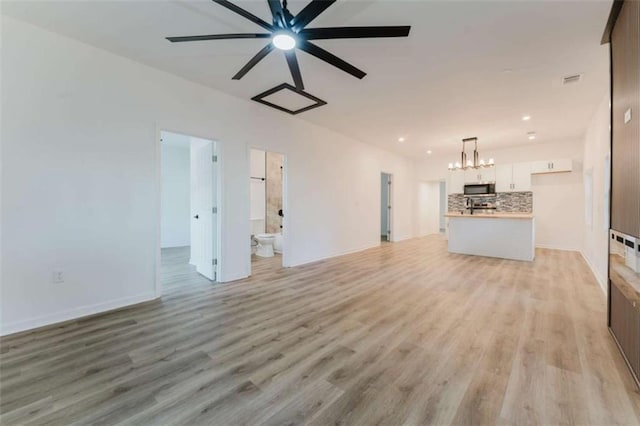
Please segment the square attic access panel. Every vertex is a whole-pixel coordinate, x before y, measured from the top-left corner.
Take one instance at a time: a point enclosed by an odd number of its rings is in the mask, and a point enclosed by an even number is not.
[[[301,113],[327,104],[328,103],[302,90],[298,90],[293,86],[287,83],[283,83],[258,95],[254,96],[252,100],[293,115]]]

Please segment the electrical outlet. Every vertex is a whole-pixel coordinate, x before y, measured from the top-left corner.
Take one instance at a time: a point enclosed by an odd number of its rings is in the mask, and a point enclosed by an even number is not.
[[[64,281],[64,272],[61,270],[56,270],[52,272],[52,282],[55,283],[63,283]]]

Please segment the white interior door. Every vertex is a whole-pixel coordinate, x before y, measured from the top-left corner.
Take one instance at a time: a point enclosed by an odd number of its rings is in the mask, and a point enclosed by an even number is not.
[[[217,212],[215,208],[216,194],[214,145],[212,141],[198,140],[192,140],[192,148],[194,156],[193,169],[194,184],[192,188],[193,193],[192,224],[195,230],[192,251],[197,272],[215,282],[217,265],[216,254],[216,234],[217,230],[216,221]]]
[[[391,175],[382,172],[381,177],[381,235],[387,241],[391,241],[392,211],[392,179]]]
[[[387,203],[387,208],[388,212],[387,217],[387,241],[391,241],[392,214],[393,214],[392,209],[392,180],[391,175],[388,175],[388,180]]]

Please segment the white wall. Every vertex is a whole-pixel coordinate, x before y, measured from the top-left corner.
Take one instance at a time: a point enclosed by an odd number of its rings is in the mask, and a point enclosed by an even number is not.
[[[602,288],[606,290],[608,257],[609,201],[609,180],[607,163],[610,157],[610,119],[609,94],[607,93],[603,98],[598,107],[586,132],[584,148],[584,171],[591,171],[593,178],[593,221],[591,226],[585,226],[585,236],[583,254],[593,271]]]
[[[218,140],[222,178],[222,240],[220,277],[223,282],[244,277],[250,272],[249,219],[249,146],[259,144],[263,149],[287,154],[285,264],[291,266],[379,245],[379,218],[377,214],[380,200],[380,172],[394,173],[394,241],[414,236],[416,180],[412,161],[244,99],[235,98],[93,47],[2,16],[2,237],[3,258],[2,281],[2,330],[4,334],[154,298],[160,234],[159,167],[159,129]],[[54,269],[64,269],[65,283],[51,284],[51,274]]]
[[[183,146],[175,146],[163,144],[161,146],[161,163],[162,187],[161,201],[162,205],[161,218],[161,248],[190,246],[190,224],[191,220],[190,203],[190,147],[188,143]]]
[[[584,140],[559,141],[531,144],[496,150],[484,150],[479,142],[479,149],[483,158],[494,158],[496,164],[506,164],[527,161],[572,158],[578,167],[574,172],[537,175],[532,176],[534,212],[536,223],[536,246],[581,251],[583,246],[584,224],[584,195],[582,169],[582,163]],[[433,157],[416,165],[419,180],[432,181],[447,178],[447,164],[454,160],[455,155],[447,157]]]
[[[419,182],[418,189],[418,233],[420,236],[439,233],[440,221],[440,182],[436,181],[430,182]]]

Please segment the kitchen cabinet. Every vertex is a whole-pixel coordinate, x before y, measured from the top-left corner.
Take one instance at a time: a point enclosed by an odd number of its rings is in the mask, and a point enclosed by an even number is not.
[[[532,186],[531,181],[532,165],[529,161],[525,163],[517,163],[513,164],[513,191],[532,191]]]
[[[496,192],[515,192],[530,191],[532,190],[531,183],[531,163],[518,163],[507,165],[500,165],[496,166],[496,174],[495,178],[496,186]]]
[[[624,354],[636,380],[640,377],[640,307],[636,301],[630,299],[622,289],[628,284],[617,282],[613,278],[610,282],[610,327],[620,348]],[[627,289],[627,293],[634,291]],[[621,288],[618,284],[622,284]]]
[[[461,194],[464,192],[465,176],[465,170],[454,170],[449,172],[447,183],[447,194]]]
[[[640,122],[637,117],[640,112],[640,2],[627,0],[613,2],[609,19],[602,42],[610,42],[611,74],[611,199],[611,228],[621,234],[625,234],[622,256],[616,246],[622,236],[612,234],[617,242],[610,242],[609,273],[609,291],[608,322],[609,328],[626,360],[636,382],[640,387],[640,273],[636,272],[634,253],[640,253],[634,242],[636,238],[640,238]]]
[[[611,197],[611,228],[628,235],[640,237],[640,40],[640,4],[636,1],[624,1],[611,35],[612,81],[612,112]]]
[[[531,166],[531,174],[543,174],[547,173],[570,172],[573,170],[573,163],[572,159],[554,159],[556,160],[534,161]]]
[[[448,252],[453,253],[527,261],[533,261],[535,257],[535,221],[533,215],[524,213],[518,214],[501,213],[487,214],[469,214],[447,213],[448,223]]]
[[[513,174],[513,169],[512,165],[496,165],[496,184],[495,188],[496,192],[512,192]]]
[[[493,182],[495,182],[496,178],[496,172],[495,167],[480,168],[478,169],[469,169],[465,170],[464,181],[466,183]]]

